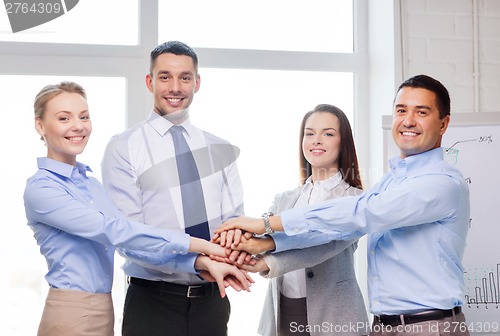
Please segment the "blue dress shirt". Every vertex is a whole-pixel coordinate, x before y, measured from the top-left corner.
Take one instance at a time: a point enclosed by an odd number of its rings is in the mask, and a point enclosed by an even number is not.
[[[324,202],[313,206],[288,210],[281,213],[285,233],[292,235],[312,231],[319,231],[327,234],[332,239],[349,239],[353,234],[368,233],[368,280],[370,309],[374,315],[395,315],[433,309],[449,309],[462,304],[464,287],[462,259],[465,248],[470,216],[469,190],[465,180],[458,170],[443,160],[443,153],[440,147],[405,159],[395,158],[390,160],[390,170],[377,185],[357,197],[346,197]]]
[[[187,254],[190,242],[187,234],[156,229],[125,219],[106,194],[97,179],[87,176],[87,171],[91,171],[89,167],[81,163],[77,163],[76,167],[48,158],[38,158],[38,172],[28,179],[24,194],[25,207],[28,224],[33,231],[42,255],[47,259],[48,271],[45,277],[51,287],[83,291],[94,293],[110,293],[113,279],[114,246],[122,248],[124,253],[141,262],[150,263],[160,268],[179,269],[174,257],[180,254],[185,258],[192,259],[192,254]],[[195,272],[193,263],[190,267],[180,268],[180,271]]]
[[[290,236],[283,232],[275,232],[272,236],[275,243],[274,253],[280,252],[292,249],[300,249],[325,244],[332,241],[331,236],[318,231],[312,231]],[[337,174],[324,181],[316,181],[315,186],[321,193],[328,194],[326,198],[316,195],[317,199],[309,204],[317,204],[327,199],[353,196],[361,194],[363,190],[352,187],[347,188],[338,186],[343,179],[339,171]],[[312,177],[309,177],[301,187],[301,196],[293,206],[294,208],[304,206],[308,203],[304,198],[308,198],[313,188]],[[357,233],[353,233],[351,237],[354,240],[361,237],[363,234]],[[274,213],[275,204],[269,210]],[[293,208],[290,205],[289,209]],[[346,184],[344,181],[342,185]]]

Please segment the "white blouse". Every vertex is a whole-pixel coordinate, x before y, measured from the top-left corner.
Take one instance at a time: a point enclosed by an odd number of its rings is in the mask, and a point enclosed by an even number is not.
[[[327,200],[330,191],[340,183],[342,179],[341,173],[339,172],[325,180],[319,181],[313,183],[311,175],[305,182],[304,188],[297,201],[294,207],[299,207],[317,203]],[[283,275],[281,291],[283,295],[289,298],[302,298],[306,297],[306,282],[305,269],[300,269],[285,274]]]

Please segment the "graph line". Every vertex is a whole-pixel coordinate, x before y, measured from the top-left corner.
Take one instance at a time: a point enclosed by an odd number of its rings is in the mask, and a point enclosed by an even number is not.
[[[455,142],[455,143],[444,151],[448,152],[451,149],[456,145],[460,143],[475,141],[479,140],[477,139],[472,139],[468,140],[464,140]]]

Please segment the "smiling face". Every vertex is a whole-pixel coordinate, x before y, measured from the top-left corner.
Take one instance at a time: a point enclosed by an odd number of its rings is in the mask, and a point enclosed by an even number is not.
[[[64,92],[55,96],[47,102],[43,115],[35,118],[35,127],[37,131],[43,138],[47,147],[47,157],[59,161],[72,165],[76,165],[76,156],[83,152],[92,131],[92,126],[89,115],[88,107],[86,99],[79,94]]]
[[[200,78],[197,73],[191,57],[184,55],[177,55],[170,53],[165,53],[158,56],[151,74],[146,75],[146,85],[148,89],[154,96],[154,109],[158,114],[163,116],[167,114],[188,108],[193,100],[195,93],[199,90],[200,84]]]
[[[436,96],[434,92],[422,88],[404,87],[397,93],[394,103],[394,111],[392,129],[392,133],[395,143],[399,147],[401,159],[409,156],[421,153],[441,146],[442,135],[446,132],[450,119],[449,115],[441,119],[438,108],[436,104]]]
[[[337,173],[338,169],[338,160],[340,152],[341,136],[339,119],[331,113],[327,112],[316,112],[311,114],[305,123],[304,134],[302,141],[302,148],[305,158],[311,165],[313,181],[323,180]]]

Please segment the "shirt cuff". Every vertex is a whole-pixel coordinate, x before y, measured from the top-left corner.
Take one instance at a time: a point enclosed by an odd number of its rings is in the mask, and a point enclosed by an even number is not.
[[[273,259],[275,260],[274,256],[271,254],[264,254],[262,257],[262,258],[266,264],[268,266],[269,270],[259,272],[259,275],[265,278],[269,279],[272,277],[270,276],[273,270],[273,269],[272,265],[277,263],[271,259]]]
[[[276,232],[273,234],[269,236],[274,240],[275,246],[274,253],[279,252],[280,252],[287,249],[286,247],[290,244],[287,244],[287,238],[289,238],[289,236],[284,232]]]
[[[165,239],[170,242],[170,246],[168,249],[168,253],[174,254],[185,255],[189,253],[190,241],[190,236],[186,233],[179,231],[172,231],[169,236],[169,239]]]
[[[175,258],[176,263],[175,268],[175,272],[182,272],[187,273],[198,274],[198,273],[194,266],[196,259],[199,255],[198,253],[189,253],[185,255],[180,255]]]
[[[296,235],[302,233],[308,232],[309,228],[306,222],[306,213],[302,207],[286,210],[280,213],[282,225],[285,233],[290,236]]]

